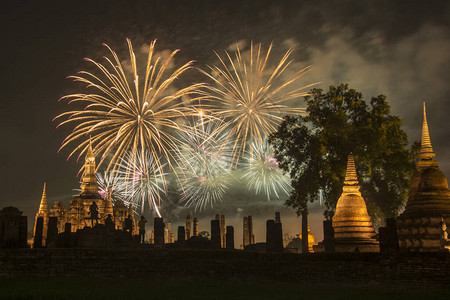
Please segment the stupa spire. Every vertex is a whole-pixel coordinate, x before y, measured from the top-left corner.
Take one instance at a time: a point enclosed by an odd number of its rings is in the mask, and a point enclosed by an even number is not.
[[[355,164],[354,157],[351,153],[348,157],[347,164],[346,174],[345,176],[344,185],[357,185],[358,183]]]
[[[421,142],[420,159],[423,160],[432,160],[432,159],[435,155],[433,151],[429,134],[429,131],[426,116],[426,109],[425,102],[423,102],[423,118],[422,133]]]
[[[348,156],[346,173],[343,188],[343,195],[346,194],[355,194],[360,195],[358,181],[356,171],[354,156],[351,154]]]
[[[47,213],[48,211],[48,207],[46,191],[46,182],[44,182],[43,190],[40,204],[39,211],[39,212],[43,212]]]
[[[98,185],[96,175],[96,166],[94,153],[92,147],[92,142],[90,137],[88,148],[86,154],[83,175],[82,174],[81,193],[83,196],[88,194],[98,196]]]
[[[95,157],[92,149],[92,141],[90,136],[89,140],[89,144],[88,149],[86,155],[86,161],[89,158],[94,158],[95,161]]]

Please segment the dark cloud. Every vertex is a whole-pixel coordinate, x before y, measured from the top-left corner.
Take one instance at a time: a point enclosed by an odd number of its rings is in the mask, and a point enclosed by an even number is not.
[[[275,56],[292,46],[298,67],[312,64],[314,70],[305,77],[305,83],[320,81],[319,87],[326,89],[330,85],[349,81],[350,86],[361,91],[367,99],[378,94],[387,94],[394,113],[403,117],[410,141],[419,139],[421,123],[421,102],[426,99],[432,142],[445,175],[450,175],[450,144],[448,124],[450,89],[450,49],[449,28],[450,6],[447,1],[254,1],[195,1],[167,0],[163,1],[59,1],[54,3],[28,1],[12,2],[1,11],[1,27],[3,40],[0,115],[0,137],[2,144],[0,153],[2,192],[0,206],[16,205],[31,217],[37,209],[43,181],[47,181],[49,201],[65,199],[66,203],[78,184],[76,176],[81,164],[72,159],[66,162],[67,152],[56,154],[62,140],[70,129],[56,129],[52,119],[67,108],[65,104],[57,103],[57,99],[78,87],[64,78],[85,67],[82,57],[98,59],[107,53],[101,45],[105,41],[122,55],[126,55],[125,37],[130,37],[136,46],[146,44],[157,37],[159,51],[181,49],[174,62],[179,63],[195,59],[198,66],[216,63],[216,57],[212,50],[221,51],[234,43],[253,40],[267,45],[273,40],[276,49]],[[268,203],[264,200],[247,203],[235,194],[228,205],[216,208],[239,219],[242,214],[253,213],[263,218],[271,216],[275,209],[282,209],[282,202]],[[173,210],[173,217],[184,215],[186,210]]]

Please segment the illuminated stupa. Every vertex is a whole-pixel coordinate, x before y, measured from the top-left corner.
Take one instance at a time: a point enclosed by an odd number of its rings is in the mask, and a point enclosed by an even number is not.
[[[373,238],[376,234],[373,227],[365,202],[360,193],[353,155],[349,155],[348,159],[345,179],[342,193],[336,205],[336,211],[332,219],[332,225],[334,229],[335,247],[335,252],[379,252],[379,246],[378,241]]]
[[[313,235],[310,231],[310,227],[308,225],[308,249],[309,253],[314,253],[314,252],[313,246],[317,246],[316,245],[315,239]],[[302,234],[299,234],[299,239],[302,239]]]
[[[77,196],[71,199],[70,204],[67,210],[61,202],[55,202],[49,212],[47,200],[46,187],[45,183],[39,209],[36,215],[36,221],[38,217],[43,217],[43,244],[45,244],[47,233],[49,217],[56,217],[58,233],[62,233],[65,229],[65,224],[70,223],[72,232],[91,226],[91,222],[89,212],[89,208],[94,201],[98,207],[98,224],[105,224],[105,220],[110,213],[115,224],[115,228],[119,230],[123,230],[125,222],[125,218],[130,214],[134,220],[134,213],[131,204],[127,207],[121,200],[116,201],[113,205],[110,192],[105,200],[100,195],[96,175],[96,168],[95,157],[93,152],[91,143],[90,143],[86,154],[83,174],[81,180],[81,193]],[[135,221],[133,223],[133,234],[137,235],[138,231]]]
[[[38,212],[36,214],[35,219],[35,223],[33,231],[33,235],[35,233],[36,229],[36,221],[38,217],[42,217],[43,219],[43,238],[42,236],[43,245],[45,245],[45,242],[47,234],[48,220],[49,212],[47,200],[46,187],[46,183],[44,182],[43,190],[39,208]]]
[[[91,225],[89,218],[89,208],[94,201],[98,207],[99,219],[99,224],[104,224],[105,217],[105,208],[107,203],[108,202],[102,199],[98,191],[99,190],[96,175],[96,168],[95,157],[92,148],[91,142],[89,142],[89,146],[86,154],[83,174],[81,180],[81,193],[70,201],[70,205],[66,217],[66,222],[72,223],[72,231],[75,231]]]
[[[411,179],[411,185],[408,200],[404,211],[397,219],[397,230],[399,241],[399,245],[401,249],[413,251],[439,251],[449,247],[449,242],[445,228],[450,222],[450,194],[446,177],[440,170],[437,161],[433,159],[435,155],[431,144],[426,116],[425,103],[423,105],[423,120],[421,144],[420,157],[416,165],[416,170]]]

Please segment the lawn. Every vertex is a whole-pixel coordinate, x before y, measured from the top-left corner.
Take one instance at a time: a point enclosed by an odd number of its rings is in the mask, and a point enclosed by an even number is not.
[[[220,281],[187,282],[183,281],[118,278],[78,278],[55,277],[51,278],[0,278],[0,299],[128,299],[180,299],[184,300],[189,299],[305,299],[309,300],[320,299],[361,299],[365,300],[378,299],[450,299],[450,290],[442,288],[435,288],[417,287],[411,288],[388,286],[362,286],[296,283],[259,283]]]

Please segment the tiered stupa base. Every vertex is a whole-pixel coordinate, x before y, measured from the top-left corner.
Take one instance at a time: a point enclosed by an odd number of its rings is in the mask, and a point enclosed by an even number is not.
[[[448,239],[445,239],[443,235],[442,222],[441,217],[437,216],[422,217],[414,216],[399,216],[397,219],[397,230],[399,241],[399,245],[401,249],[409,251],[424,252],[436,252],[443,251],[446,247],[448,243]],[[442,218],[445,224],[450,224],[450,216]]]
[[[335,252],[379,252],[379,246],[378,242],[375,241],[375,243],[373,239],[365,241],[358,239],[353,239],[355,240],[348,239],[350,240],[340,240],[335,242]]]

